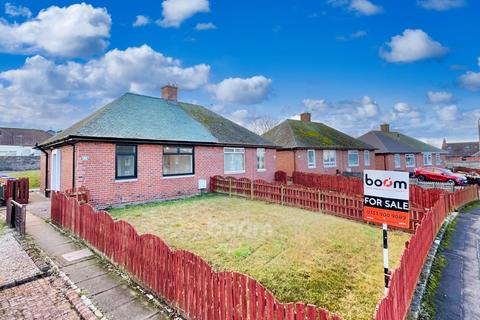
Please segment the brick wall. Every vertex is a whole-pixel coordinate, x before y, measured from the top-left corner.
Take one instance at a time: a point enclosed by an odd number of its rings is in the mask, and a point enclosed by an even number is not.
[[[419,167],[424,166],[423,159],[423,154],[418,152],[415,156],[415,166],[411,167],[406,167],[406,161],[405,154],[400,154],[400,167],[396,169],[395,165],[394,154],[384,154],[376,155],[377,168],[381,170],[402,171],[406,171],[413,172],[415,168]],[[443,153],[441,156],[441,162],[437,164],[436,160],[435,153],[432,153],[432,165],[439,167],[445,167],[446,163],[446,157]],[[384,170],[383,166],[379,166],[381,162],[382,164],[385,160],[386,167]]]
[[[206,179],[208,184],[210,176],[219,175],[224,175],[224,160],[223,147],[209,147],[199,146],[195,147],[195,174],[191,176],[163,177],[162,172],[162,155],[163,145],[138,145],[137,179],[128,180],[115,180],[115,144],[105,143],[94,143],[82,142],[76,144],[76,186],[86,186],[91,192],[92,204],[101,207],[125,203],[140,202],[198,194],[198,179]],[[245,161],[246,169],[245,173],[231,174],[237,178],[246,177],[250,179],[263,179],[269,181],[273,181],[276,166],[275,159],[276,151],[272,149],[266,149],[266,171],[258,172],[256,168],[256,148],[246,148]],[[60,147],[62,156],[61,171],[61,190],[72,188],[72,146]]]
[[[337,172],[342,173],[349,170],[346,169],[350,168],[352,172],[361,172],[365,169],[364,152],[363,150],[359,150],[359,166],[351,167],[348,166],[348,150],[336,150],[336,167],[324,167],[323,160],[323,150],[315,150],[316,158],[316,168],[308,168],[307,150],[295,150],[295,161],[296,171],[311,173],[330,174],[336,174]],[[366,167],[369,169],[375,169],[375,164],[374,153],[370,151],[370,166]],[[282,151],[277,152],[281,153]]]
[[[286,172],[288,176],[292,176],[292,175],[295,170],[295,158],[294,151],[289,150],[286,150],[282,151],[277,151],[276,162],[276,166],[277,170],[280,170]]]

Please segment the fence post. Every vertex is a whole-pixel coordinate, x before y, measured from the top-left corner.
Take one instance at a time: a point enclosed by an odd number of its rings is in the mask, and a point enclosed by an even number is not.
[[[251,199],[255,198],[254,197],[254,182],[255,181],[251,180],[251,189],[250,191],[251,195]]]
[[[229,195],[231,198],[232,194],[232,179],[230,176],[229,181]]]
[[[7,202],[6,220],[7,225],[10,227],[12,226],[12,207],[11,198],[7,198],[6,202]]]
[[[318,194],[318,211],[321,211],[321,192],[319,189]]]
[[[285,186],[281,185],[281,204],[283,207],[284,203],[284,187]]]

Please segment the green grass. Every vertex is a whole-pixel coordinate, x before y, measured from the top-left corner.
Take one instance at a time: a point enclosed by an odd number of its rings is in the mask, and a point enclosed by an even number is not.
[[[31,189],[35,189],[40,187],[40,170],[31,170],[33,171],[28,171],[14,172],[7,174],[11,177],[16,178],[21,178],[28,177],[29,179],[29,188]]]
[[[459,212],[462,213],[467,213],[471,210],[480,207],[480,201],[473,201],[475,202],[471,202],[464,206],[465,207],[460,208]]]
[[[157,203],[109,210],[116,219],[123,219],[135,226],[138,232],[156,234],[176,248],[186,249],[195,252],[211,263],[216,270],[229,270],[241,272],[252,276],[272,291],[279,300],[285,302],[301,301],[318,305],[338,313],[345,319],[371,319],[377,302],[383,295],[382,232],[380,228],[310,211],[213,194],[182,200]],[[391,266],[397,266],[405,241],[409,239],[409,234],[392,230],[389,234]]]
[[[439,250],[433,261],[431,270],[426,289],[421,305],[421,311],[419,317],[422,320],[426,320],[435,319],[437,312],[437,308],[435,303],[435,299],[437,291],[440,285],[441,278],[444,270],[447,265],[448,261],[442,253],[442,251],[450,246],[452,236],[456,227],[457,221],[456,219],[451,222],[447,228],[443,239],[440,245]]]

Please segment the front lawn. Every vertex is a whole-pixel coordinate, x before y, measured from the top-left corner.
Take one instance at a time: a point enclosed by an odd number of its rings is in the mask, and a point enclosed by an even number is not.
[[[40,170],[32,170],[30,171],[21,171],[9,173],[8,175],[13,178],[21,178],[28,177],[29,179],[29,188],[31,189],[35,189],[40,187]]]
[[[123,219],[133,224],[139,233],[152,233],[158,235],[173,247],[190,250],[205,258],[218,270],[238,271],[253,276],[274,293],[277,298],[283,302],[301,301],[318,305],[337,313],[345,319],[371,319],[377,302],[383,296],[382,229],[364,224],[305,210],[214,194],[210,194],[189,199],[157,203],[109,210],[116,219]],[[396,231],[389,233],[390,263],[393,267],[398,264],[405,243],[409,238],[408,234]]]

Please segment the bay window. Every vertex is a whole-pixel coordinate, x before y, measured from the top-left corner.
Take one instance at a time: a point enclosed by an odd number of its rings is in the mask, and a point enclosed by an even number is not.
[[[133,179],[137,178],[137,145],[116,145],[116,152],[115,157],[116,155],[115,177],[117,180],[124,179]]]
[[[190,146],[163,146],[163,176],[189,175],[194,174],[194,148]]]
[[[245,148],[224,148],[224,173],[241,173],[245,172]]]

